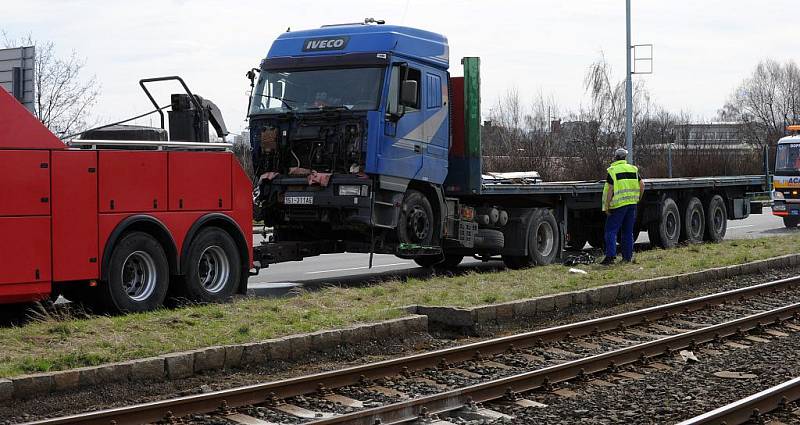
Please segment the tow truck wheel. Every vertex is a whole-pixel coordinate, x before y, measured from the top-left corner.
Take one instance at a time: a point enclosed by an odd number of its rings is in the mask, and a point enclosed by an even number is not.
[[[401,209],[397,230],[399,242],[424,246],[430,246],[433,240],[434,226],[434,217],[432,208],[428,199],[421,192],[411,189],[406,192]]]
[[[681,231],[681,240],[691,243],[700,243],[703,241],[705,230],[705,213],[701,202],[697,197],[692,197],[685,203],[683,210],[683,225]]]
[[[794,216],[785,216],[787,217],[783,217],[783,221],[786,228],[796,228],[800,222],[800,217]]]
[[[723,240],[727,229],[727,210],[723,198],[718,195],[714,195],[709,201],[705,210],[706,217],[705,236],[705,240],[716,243]]]
[[[132,232],[122,237],[113,250],[108,264],[109,270],[109,282],[103,282],[98,292],[100,303],[104,310],[111,312],[139,312],[153,310],[161,306],[166,296],[169,283],[169,269],[166,255],[163,248],[155,238],[145,232]]]
[[[223,301],[228,299],[235,293],[241,278],[241,259],[235,243],[228,233],[216,227],[211,227],[203,230],[194,238],[190,246],[186,263],[184,292],[189,300],[202,303]]]

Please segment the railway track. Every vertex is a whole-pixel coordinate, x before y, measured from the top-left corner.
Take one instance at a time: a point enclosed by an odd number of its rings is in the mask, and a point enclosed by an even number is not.
[[[476,407],[476,403],[496,402],[535,405],[534,401],[523,398],[526,392],[536,389],[552,389],[560,382],[583,378],[595,373],[615,370],[629,364],[653,361],[660,356],[770,326],[800,317],[800,276],[601,318],[333,371],[209,393],[40,421],[38,424],[230,423],[253,424],[311,423],[316,424],[385,424],[435,420],[456,413],[469,416],[496,414]]]
[[[798,377],[714,410],[679,423],[678,425],[735,425],[749,422],[764,423],[762,415],[775,410],[785,408],[788,404],[800,400],[800,377]]]

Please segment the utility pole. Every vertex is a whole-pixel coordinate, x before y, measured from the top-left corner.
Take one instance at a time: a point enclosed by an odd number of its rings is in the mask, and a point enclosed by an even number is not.
[[[626,0],[626,57],[627,59],[626,68],[626,129],[625,133],[626,139],[626,148],[628,151],[628,162],[632,164],[634,162],[633,145],[633,131],[632,110],[633,106],[632,93],[632,50],[633,48],[631,38],[631,0]]]

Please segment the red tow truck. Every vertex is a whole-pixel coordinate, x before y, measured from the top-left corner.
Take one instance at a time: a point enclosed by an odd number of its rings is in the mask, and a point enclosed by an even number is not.
[[[252,183],[224,143],[207,143],[200,137],[188,142],[166,141],[166,131],[155,129],[149,129],[134,141],[121,141],[117,136],[137,131],[136,126],[120,126],[95,132],[111,140],[82,140],[66,144],[56,137],[6,91],[0,90],[0,265],[0,304],[24,303],[62,296],[70,300],[81,301],[101,311],[116,312],[146,311],[161,306],[168,294],[197,302],[217,301],[245,291],[252,260]],[[179,77],[165,77],[182,83],[188,94],[172,95],[172,108],[168,117],[173,141],[176,135],[204,135],[207,141],[209,116],[217,132],[225,125],[214,120],[214,105],[191,93]],[[161,78],[141,81],[142,88],[145,82],[165,80]]]

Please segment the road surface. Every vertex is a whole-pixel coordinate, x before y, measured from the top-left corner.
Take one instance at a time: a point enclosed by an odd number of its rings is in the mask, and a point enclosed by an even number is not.
[[[273,265],[261,271],[260,275],[250,278],[249,287],[252,293],[263,295],[280,295],[293,288],[300,286],[308,288],[323,286],[327,284],[344,285],[368,284],[376,281],[397,278],[430,276],[431,271],[416,265],[413,261],[401,259],[391,255],[375,255],[372,269],[368,268],[369,254],[329,254],[309,258],[301,262],[290,262]],[[784,227],[781,219],[772,215],[770,210],[765,208],[765,214],[753,215],[744,220],[729,221],[726,239],[745,239],[786,234],[797,230],[789,230]],[[484,263],[468,257],[460,266],[460,270],[502,268],[502,263],[496,261]],[[648,243],[646,231],[639,236],[636,244]],[[258,235],[253,238],[256,244],[263,239]]]

